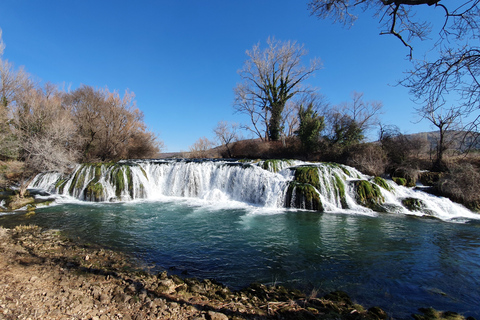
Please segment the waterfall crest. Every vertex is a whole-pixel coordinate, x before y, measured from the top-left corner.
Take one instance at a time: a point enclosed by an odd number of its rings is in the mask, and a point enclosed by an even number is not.
[[[392,181],[364,175],[352,167],[331,163],[309,163],[293,160],[271,160],[251,162],[200,160],[136,160],[105,164],[79,164],[72,173],[66,176],[55,173],[41,173],[30,183],[30,188],[41,189],[51,193],[87,201],[129,201],[142,199],[157,200],[172,197],[195,198],[214,202],[237,201],[258,207],[275,208],[293,208],[331,212],[342,212],[372,214],[379,212],[410,214],[420,216],[432,216],[443,220],[462,219],[479,219],[480,216],[449,200],[397,185]]]

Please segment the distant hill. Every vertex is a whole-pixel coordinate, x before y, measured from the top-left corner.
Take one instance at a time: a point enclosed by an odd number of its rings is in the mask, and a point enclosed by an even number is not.
[[[158,156],[159,159],[174,158],[183,158],[185,154],[185,152],[172,152],[168,153],[160,153]]]
[[[478,133],[474,133],[463,131],[448,131],[445,137],[447,144],[451,142],[449,149],[453,149],[461,151],[464,151],[468,149],[480,149],[480,138]],[[439,138],[439,131],[433,131],[429,132],[423,132],[405,135],[408,137],[425,140],[431,148],[435,148],[438,142]]]

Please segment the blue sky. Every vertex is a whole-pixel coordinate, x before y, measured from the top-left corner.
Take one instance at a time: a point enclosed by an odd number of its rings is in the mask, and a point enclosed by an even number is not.
[[[136,94],[137,106],[143,111],[148,128],[159,135],[169,152],[186,150],[201,136],[214,140],[213,129],[219,121],[246,122],[243,116],[233,113],[233,89],[240,80],[238,73],[247,58],[245,52],[258,42],[265,43],[269,35],[281,40],[295,40],[309,50],[308,60],[318,56],[323,62],[323,68],[307,83],[318,88],[331,104],[338,104],[349,100],[353,91],[363,92],[365,100],[381,100],[384,105],[383,124],[396,124],[405,134],[432,130],[426,121],[419,122],[407,89],[395,85],[411,65],[407,58],[408,50],[392,36],[380,36],[378,19],[372,17],[369,13],[362,15],[352,28],[346,28],[329,20],[319,20],[309,14],[306,0],[258,0],[106,1],[69,1],[53,0],[45,1],[1,0],[0,5],[0,26],[6,46],[3,58],[25,69],[40,80],[64,85],[72,90],[83,84],[123,92],[128,89]]]

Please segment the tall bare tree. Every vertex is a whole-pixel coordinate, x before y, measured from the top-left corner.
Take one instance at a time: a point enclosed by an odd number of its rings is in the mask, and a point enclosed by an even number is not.
[[[308,67],[302,66],[302,58],[308,54],[303,46],[291,41],[279,41],[271,37],[267,41],[267,48],[261,49],[260,44],[254,45],[252,49],[245,52],[249,58],[239,72],[243,82],[236,86],[234,107],[237,112],[244,113],[250,117],[253,127],[247,127],[262,139],[278,141],[281,134],[282,114],[288,101],[297,95],[314,91],[303,84],[313,73],[321,68],[321,62],[317,59],[312,60]]]

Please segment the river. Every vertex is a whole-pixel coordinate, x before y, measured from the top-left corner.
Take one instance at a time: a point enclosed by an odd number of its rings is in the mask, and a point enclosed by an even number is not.
[[[66,199],[53,206],[37,209],[36,214],[28,216],[21,212],[0,216],[0,226],[11,227],[20,224],[34,224],[48,228],[61,229],[71,237],[107,246],[133,254],[141,264],[154,273],[164,270],[188,277],[212,278],[237,290],[253,282],[283,285],[302,289],[308,294],[317,292],[321,295],[334,290],[345,290],[355,301],[368,307],[378,305],[395,318],[409,318],[420,306],[459,312],[469,316],[480,317],[480,224],[477,219],[456,223],[401,214],[338,212],[319,213],[304,210],[260,207],[229,201],[222,202],[189,198],[166,197],[160,200],[141,200],[112,203],[92,203]]]

